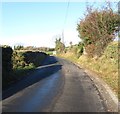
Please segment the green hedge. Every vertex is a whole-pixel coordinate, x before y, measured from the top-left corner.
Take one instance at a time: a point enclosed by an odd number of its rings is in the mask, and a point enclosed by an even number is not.
[[[8,77],[9,77],[12,72],[13,64],[12,63],[12,58],[11,60],[12,56],[13,51],[12,48],[7,46],[8,47],[2,47],[2,78],[4,79]]]
[[[10,84],[8,83],[12,81],[13,70],[12,67],[13,69],[12,58],[11,60],[13,51],[11,47],[7,46],[3,46],[2,49],[2,83],[3,87],[8,84]]]
[[[24,59],[24,61],[28,64],[32,63],[36,66],[35,67],[41,66],[39,65],[42,65],[42,63],[44,60],[48,55],[42,52],[35,52],[30,51],[23,53]]]
[[[25,76],[26,76],[27,73],[36,67],[40,66],[45,59],[48,55],[42,52],[34,52],[30,51],[26,52],[16,51],[15,50],[13,51],[11,47],[7,46],[3,46],[5,47],[2,47],[2,84],[3,89],[4,89],[10,85],[11,83],[15,82]]]

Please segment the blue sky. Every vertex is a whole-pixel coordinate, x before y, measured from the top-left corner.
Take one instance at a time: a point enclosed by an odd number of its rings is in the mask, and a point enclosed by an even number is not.
[[[64,27],[64,41],[66,45],[69,45],[70,40],[71,41],[75,44],[79,42],[81,38],[78,38],[78,34],[76,30],[77,22],[79,22],[79,19],[84,17],[86,2],[79,2],[73,3],[75,2],[70,2],[68,9],[68,13],[65,25],[64,24],[66,13],[68,2],[42,2],[3,2],[2,5],[2,33],[0,37],[0,43],[9,45],[11,46],[19,44],[26,46],[32,45],[33,46],[41,46],[54,47],[55,43],[55,37],[63,33],[62,32],[62,31]],[[95,4],[97,7],[100,6],[101,2]]]

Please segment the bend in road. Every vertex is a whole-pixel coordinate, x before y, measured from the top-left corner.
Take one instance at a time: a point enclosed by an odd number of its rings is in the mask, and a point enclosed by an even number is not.
[[[55,72],[50,76],[38,81],[37,82],[30,85],[10,97],[6,98],[3,102],[3,111],[6,112],[104,112],[107,110],[103,100],[102,99],[99,93],[94,84],[89,77],[84,71],[83,69],[80,69],[76,66],[70,62],[63,59],[58,59],[58,63],[55,64],[62,66],[59,69],[55,70],[57,68],[53,66],[51,70],[49,66],[46,71],[46,72],[50,70],[57,71]],[[39,72],[39,68],[37,72],[37,77],[39,77],[44,74],[45,76],[45,73],[41,72]],[[52,57],[54,58],[51,57],[51,61],[56,58]]]

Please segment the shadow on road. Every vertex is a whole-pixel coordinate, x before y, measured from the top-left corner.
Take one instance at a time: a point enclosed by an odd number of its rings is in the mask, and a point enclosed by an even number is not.
[[[42,66],[41,66],[37,68],[30,74],[23,79],[18,82],[17,83],[12,85],[11,87],[6,90],[2,92],[2,100],[3,100],[9,97],[22,90],[38,82],[43,79],[48,77],[49,76],[50,76],[61,69],[62,67],[62,65],[58,64],[56,64],[57,61],[55,57],[53,56],[51,56],[47,58],[46,59]]]
[[[47,65],[54,64],[58,62],[56,58],[53,56],[48,56],[42,64],[42,66]]]

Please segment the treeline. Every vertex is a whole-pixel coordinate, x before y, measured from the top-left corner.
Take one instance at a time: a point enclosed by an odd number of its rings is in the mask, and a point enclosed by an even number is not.
[[[25,47],[21,45],[16,45],[18,46],[14,46],[14,50],[32,50],[44,52],[49,51],[54,51],[55,49],[54,48],[44,47],[40,47],[28,46]]]
[[[16,81],[17,80],[21,78],[19,77],[23,77],[19,75],[24,75],[29,70],[33,69],[41,65],[42,65],[42,63],[48,55],[46,53],[40,52],[34,52],[30,51],[24,52],[19,52],[15,50],[14,51],[11,47],[7,46],[3,46],[1,47],[2,49],[2,76],[3,88],[7,86],[11,83]]]

